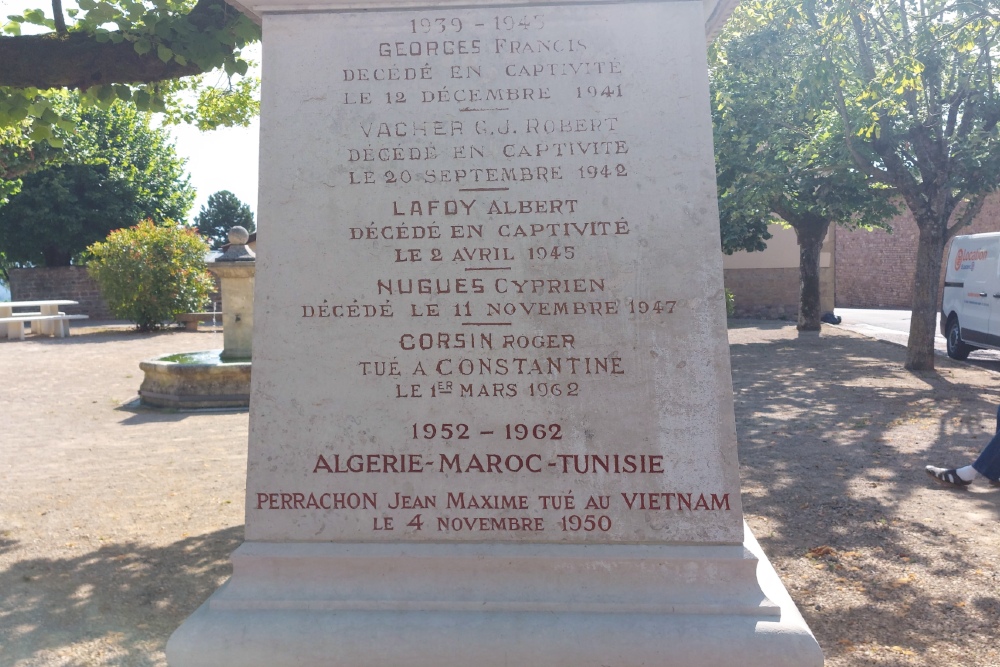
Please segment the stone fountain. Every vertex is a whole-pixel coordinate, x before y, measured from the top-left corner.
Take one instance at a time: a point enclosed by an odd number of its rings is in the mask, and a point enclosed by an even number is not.
[[[223,349],[169,355],[139,363],[145,375],[139,391],[141,406],[187,410],[249,407],[250,393],[255,255],[247,245],[249,234],[245,228],[236,226],[229,231],[230,244],[222,255],[208,265],[208,270],[220,279],[222,299]]]

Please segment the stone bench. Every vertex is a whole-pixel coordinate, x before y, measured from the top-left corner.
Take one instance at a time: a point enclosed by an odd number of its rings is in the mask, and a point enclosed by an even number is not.
[[[222,312],[206,312],[204,313],[183,313],[176,316],[176,322],[184,324],[186,329],[190,331],[198,331],[200,323],[216,320],[221,326],[222,320]]]
[[[5,329],[1,326],[0,330],[5,330],[7,339],[25,340],[25,323],[38,323],[39,326],[32,325],[32,333],[52,335],[58,337],[67,337],[69,333],[69,320],[86,319],[90,316],[83,314],[68,314],[60,312],[56,314],[44,314],[38,313],[19,313],[0,317],[0,326],[5,325]]]

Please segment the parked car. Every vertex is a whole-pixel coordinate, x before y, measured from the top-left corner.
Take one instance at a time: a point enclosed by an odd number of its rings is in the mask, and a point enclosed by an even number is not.
[[[947,338],[947,352],[950,357],[961,360],[967,358],[971,351],[978,349],[1000,349],[1000,232],[956,236],[949,252],[943,293],[940,324],[942,333]]]

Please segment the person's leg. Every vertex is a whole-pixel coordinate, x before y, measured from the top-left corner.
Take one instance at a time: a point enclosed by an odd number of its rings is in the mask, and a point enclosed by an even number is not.
[[[929,465],[925,467],[926,472],[939,481],[952,486],[967,486],[980,475],[987,477],[996,486],[1000,477],[1000,406],[998,406],[996,431],[994,436],[971,465],[949,469]]]
[[[991,480],[996,481],[1000,478],[1000,431],[989,442],[972,465],[975,471]]]

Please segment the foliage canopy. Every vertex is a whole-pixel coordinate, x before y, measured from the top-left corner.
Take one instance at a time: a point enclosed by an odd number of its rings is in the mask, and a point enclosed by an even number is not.
[[[90,244],[105,237],[110,230],[135,224],[146,217],[155,220],[184,219],[193,203],[194,192],[184,171],[184,160],[178,157],[164,130],[150,128],[148,114],[138,113],[132,106],[118,102],[106,110],[94,107],[83,111],[64,99],[65,114],[72,117],[76,133],[67,137],[67,148],[51,165],[24,176],[21,191],[0,208],[0,247],[8,261],[23,264],[53,266],[67,265]],[[38,149],[44,152],[46,143]]]
[[[767,225],[779,217],[794,228],[800,249],[800,285],[799,328],[817,330],[820,326],[819,253],[830,223],[854,227],[882,226],[895,211],[886,189],[858,169],[844,143],[840,120],[833,103],[800,84],[806,75],[801,65],[814,47],[804,32],[762,13],[762,4],[750,3],[738,9],[710,50],[709,60],[712,83],[713,118],[723,251],[730,253],[736,250],[762,250],[769,235]]]
[[[807,132],[815,154],[822,159],[847,151],[857,172],[891,190],[913,215],[920,231],[912,304],[913,310],[906,367],[912,369],[934,368],[933,341],[944,245],[974,218],[1000,181],[1000,8],[994,0],[750,0],[743,3],[742,21],[730,31],[739,39],[770,33],[782,42],[797,45],[791,71],[774,69],[771,74],[808,105],[815,117],[806,116],[788,127]],[[787,110],[780,101],[768,107],[777,138],[784,134]],[[762,40],[756,48],[767,55],[768,43]],[[837,186],[829,191],[839,198]]]
[[[860,172],[894,189],[917,221],[919,237],[906,368],[931,370],[934,366],[933,340],[945,243],[972,221],[1000,180],[1000,8],[994,0],[838,0],[830,3],[811,0],[767,0],[756,4],[762,17],[772,16],[791,30],[802,31],[814,45],[803,57],[802,90],[832,102],[841,123],[843,140]]]
[[[53,92],[66,89],[80,91],[82,102],[106,108],[116,100],[128,101],[141,111],[166,112],[167,122],[193,122],[203,129],[235,124],[247,125],[259,108],[254,96],[258,81],[246,77],[250,64],[243,56],[243,49],[260,38],[259,26],[222,0],[78,0],[78,8],[63,11],[61,0],[53,0],[50,12],[35,8],[6,18],[0,40],[0,128],[24,124],[32,141],[48,141],[59,147],[58,130],[67,120],[53,100]]]

